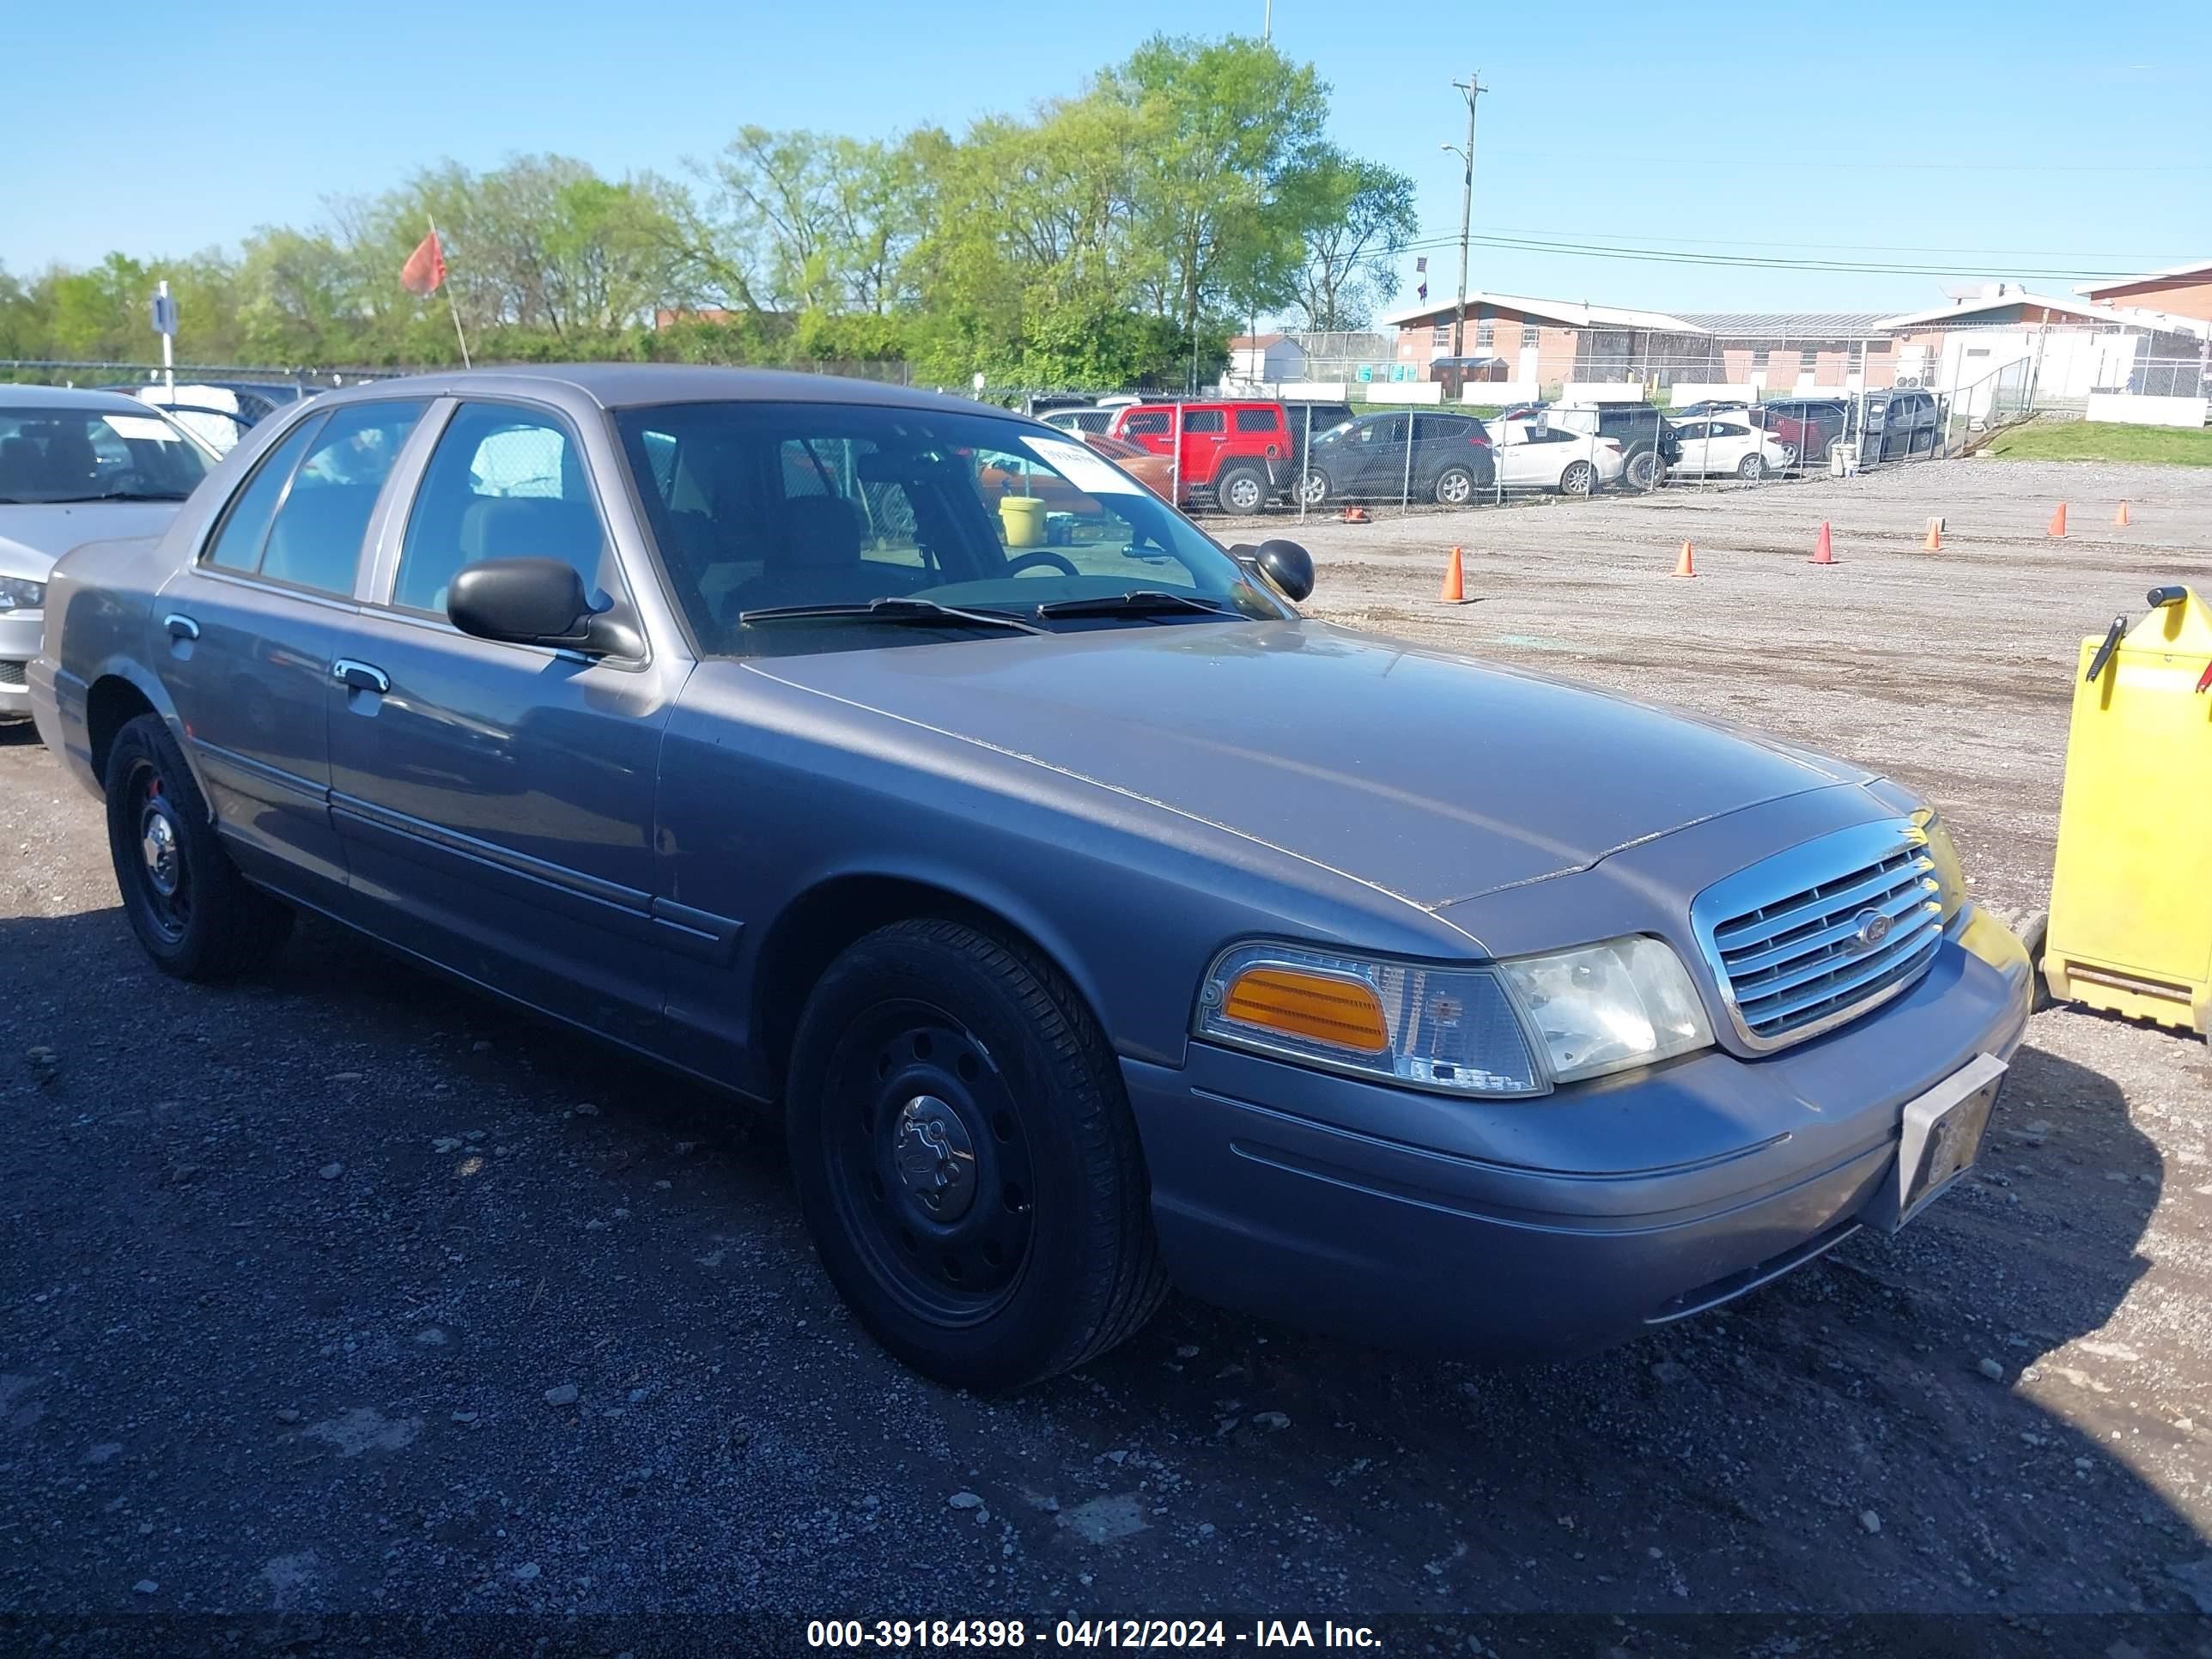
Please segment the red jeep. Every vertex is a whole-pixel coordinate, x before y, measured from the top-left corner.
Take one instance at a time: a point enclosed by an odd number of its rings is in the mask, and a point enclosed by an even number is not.
[[[1180,501],[1193,504],[1212,504],[1229,513],[1248,514],[1263,512],[1271,500],[1289,488],[1293,472],[1291,437],[1285,410],[1279,402],[1224,401],[1128,404],[1118,411],[1108,433],[1164,457],[1175,457],[1176,432],[1181,433]]]

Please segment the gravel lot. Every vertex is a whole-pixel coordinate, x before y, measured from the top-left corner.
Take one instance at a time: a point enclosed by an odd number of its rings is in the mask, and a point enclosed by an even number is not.
[[[935,1612],[1911,1611],[2084,1613],[2212,1608],[2212,1078],[2203,1044],[2061,1009],[2035,1018],[1978,1176],[1895,1241],[1869,1237],[1729,1310],[1573,1367],[1499,1372],[1350,1349],[1175,1300],[1147,1334],[1082,1373],[1006,1403],[946,1393],[904,1374],[854,1333],[813,1263],[774,1146],[720,1102],[306,927],[268,976],[221,992],[178,986],[144,963],[122,922],[94,805],[21,730],[0,733],[0,1610]],[[2015,916],[2045,902],[2075,643],[2161,580],[2211,580],[2212,475],[1976,461],[1874,477],[1307,528],[1322,571],[1315,611],[1742,719],[1893,770],[1945,805],[1986,897]],[[1443,548],[1465,546],[1470,605],[1434,602]],[[2058,497],[2073,504],[2075,537],[2042,534]],[[1682,538],[1697,544],[1698,580],[1669,575]],[[1805,562],[1826,518],[1840,564]],[[1949,520],[1942,554],[1918,548],[1931,513]]]

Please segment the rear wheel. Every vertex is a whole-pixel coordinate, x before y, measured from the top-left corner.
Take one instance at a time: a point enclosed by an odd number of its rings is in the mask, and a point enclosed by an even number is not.
[[[856,1317],[884,1346],[916,1370],[946,1383],[993,1390],[1016,1388],[1078,1365],[1132,1335],[1155,1310],[1166,1289],[1152,1234],[1142,1159],[1117,1066],[1102,1033],[1063,975],[1017,945],[951,920],[915,919],[889,925],[854,945],[827,970],[809,1000],[796,1037],[788,1088],[787,1135],[802,1209],[825,1269]]]
[[[1586,495],[1591,493],[1594,477],[1594,468],[1588,461],[1577,461],[1567,466],[1560,476],[1559,489],[1563,493],[1573,495]]]
[[[1462,465],[1454,464],[1446,466],[1437,476],[1434,487],[1434,498],[1440,504],[1449,507],[1463,507],[1472,500],[1474,490],[1474,478],[1472,471]]]
[[[128,921],[143,949],[163,971],[187,980],[216,980],[233,976],[271,955],[289,933],[291,909],[245,882],[219,841],[203,796],[161,718],[148,713],[127,722],[112,740],[105,782],[110,851]]]
[[[1650,490],[1657,488],[1662,479],[1662,469],[1656,450],[1643,449],[1631,456],[1626,463],[1624,474],[1625,480],[1631,487],[1641,490]]]
[[[1219,475],[1216,487],[1217,500],[1224,511],[1243,515],[1255,514],[1264,511],[1267,503],[1267,484],[1264,476],[1255,468],[1242,465],[1230,467]]]

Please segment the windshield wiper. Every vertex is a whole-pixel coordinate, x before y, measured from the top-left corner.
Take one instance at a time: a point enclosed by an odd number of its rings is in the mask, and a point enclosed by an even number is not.
[[[182,501],[187,499],[189,492],[172,491],[143,492],[122,491],[105,491],[100,493],[74,497],[54,498],[40,504],[84,504],[108,501]]]
[[[782,605],[741,611],[735,618],[739,626],[786,619],[827,618],[912,623],[942,623],[948,621],[1037,634],[1047,631],[1031,622],[1004,612],[963,609],[920,598],[889,596],[866,602]]]
[[[1042,618],[1121,615],[1143,616],[1180,611],[1194,611],[1222,617],[1242,617],[1239,611],[1191,597],[1164,590],[1139,589],[1117,593],[1048,602],[1036,606],[1035,614]]]

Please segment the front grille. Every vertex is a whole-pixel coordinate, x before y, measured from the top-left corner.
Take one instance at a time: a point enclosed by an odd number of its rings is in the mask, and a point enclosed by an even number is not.
[[[27,685],[27,665],[20,661],[0,660],[0,689],[24,689]]]
[[[1942,938],[1941,908],[1934,867],[1919,832],[1909,823],[1893,822],[1843,831],[1765,861],[1702,893],[1692,910],[1700,939],[1731,1006],[1740,1035],[1754,1048],[1778,1047],[1831,1028],[1899,993],[1927,969]]]

